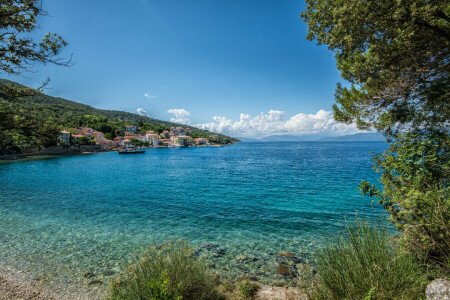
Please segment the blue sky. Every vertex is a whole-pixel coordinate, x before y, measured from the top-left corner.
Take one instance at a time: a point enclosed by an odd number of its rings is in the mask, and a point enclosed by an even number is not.
[[[307,30],[299,15],[306,5],[303,1],[268,1],[256,0],[202,1],[150,0],[128,1],[96,0],[43,0],[43,7],[49,15],[40,18],[40,29],[32,34],[38,38],[48,32],[57,32],[69,42],[62,56],[72,56],[76,64],[69,68],[48,65],[37,67],[38,72],[9,78],[25,84],[37,86],[49,75],[51,82],[46,93],[91,105],[98,108],[138,112],[160,119],[177,121],[235,135],[306,134],[314,133],[335,134],[352,133],[354,129],[334,123],[330,114],[336,82],[340,80],[332,53],[305,39]]]

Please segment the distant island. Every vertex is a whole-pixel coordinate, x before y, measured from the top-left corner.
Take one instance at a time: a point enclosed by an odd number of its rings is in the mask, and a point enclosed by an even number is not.
[[[240,140],[232,137],[176,123],[164,121],[136,114],[120,111],[99,109],[62,98],[50,96],[39,92],[25,95],[14,96],[14,89],[27,89],[21,84],[0,78],[0,155],[31,154],[55,147],[62,148],[70,146],[98,146],[94,150],[108,149],[133,144],[137,146],[157,146],[161,147],[173,145],[189,146],[210,144],[217,145],[231,144]],[[83,147],[88,151],[89,147]]]

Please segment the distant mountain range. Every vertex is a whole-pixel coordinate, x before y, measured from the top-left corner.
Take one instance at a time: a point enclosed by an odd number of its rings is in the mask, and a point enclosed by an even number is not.
[[[381,133],[358,133],[356,134],[340,136],[335,136],[313,135],[315,134],[307,135],[277,135],[267,136],[263,138],[259,139],[254,138],[238,137],[242,142],[285,142],[308,141],[387,141]]]
[[[378,133],[360,133],[349,135],[334,137],[328,137],[320,140],[327,141],[386,141],[386,139],[382,134],[377,132]]]

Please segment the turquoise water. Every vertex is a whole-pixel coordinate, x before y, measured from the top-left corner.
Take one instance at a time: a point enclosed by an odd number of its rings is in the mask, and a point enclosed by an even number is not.
[[[276,255],[277,251],[292,251],[306,258],[320,246],[325,236],[336,233],[346,216],[382,214],[381,208],[360,196],[356,188],[361,180],[375,180],[376,175],[371,168],[370,151],[380,152],[387,148],[384,142],[294,142],[290,143],[245,143],[218,148],[148,149],[144,155],[120,155],[116,152],[0,164],[0,264],[36,274],[42,281],[55,286],[68,283],[87,286],[89,279],[84,278],[83,273],[92,272],[105,283],[112,273],[116,274],[150,243],[161,242],[170,238],[183,238],[201,249],[198,254],[207,259],[209,264],[224,276],[232,277],[244,274],[255,276],[263,282],[278,280]]]

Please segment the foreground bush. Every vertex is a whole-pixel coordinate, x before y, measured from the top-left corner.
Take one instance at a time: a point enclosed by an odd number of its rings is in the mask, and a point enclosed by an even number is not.
[[[358,220],[351,224],[347,224],[345,232],[332,240],[317,254],[316,258],[318,274],[312,280],[311,299],[423,299],[427,280],[422,269],[413,256],[401,253],[391,243],[386,227],[382,226],[373,227],[362,221]]]
[[[389,219],[402,233],[400,244],[411,253],[417,255],[419,259],[424,260],[440,272],[450,276],[450,145],[450,132],[435,130],[426,132],[412,131],[398,135],[395,142],[390,145],[389,151],[374,156],[374,163],[377,171],[381,173],[382,189],[363,181],[360,187],[364,194],[377,197],[390,215]]]
[[[154,300],[191,299],[222,299],[223,297],[219,294],[215,277],[208,269],[205,264],[193,255],[193,249],[189,247],[187,243],[181,240],[177,241],[172,240],[158,246],[151,246],[139,262],[130,267],[126,273],[121,276],[113,283],[109,300],[116,300],[121,299],[140,300],[146,300],[150,299]]]

